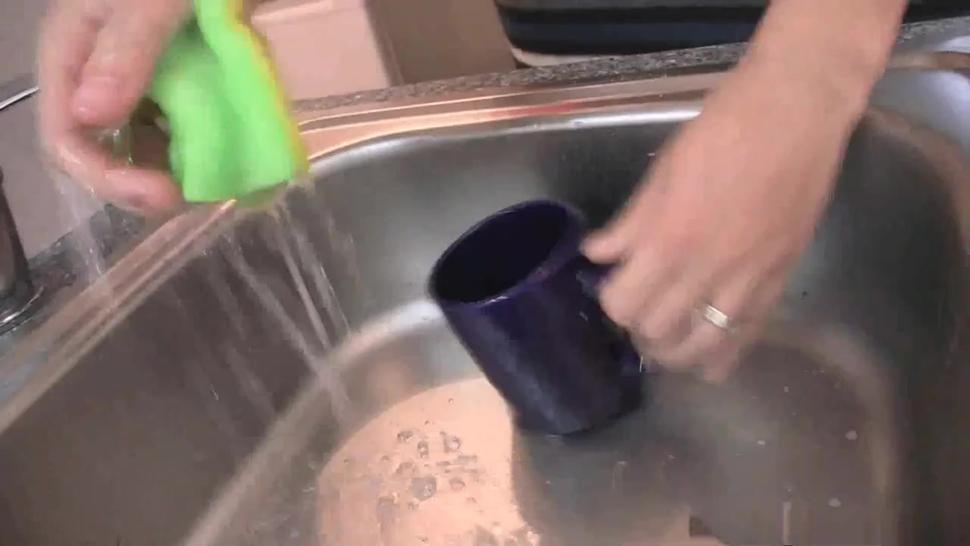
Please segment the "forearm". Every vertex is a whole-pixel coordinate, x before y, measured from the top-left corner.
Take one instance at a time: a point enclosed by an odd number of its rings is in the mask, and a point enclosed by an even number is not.
[[[782,85],[789,86],[788,91],[805,90],[843,105],[846,116],[860,116],[873,86],[883,73],[891,53],[906,4],[906,0],[773,0],[751,44],[748,55],[739,67],[739,72],[753,72]]]

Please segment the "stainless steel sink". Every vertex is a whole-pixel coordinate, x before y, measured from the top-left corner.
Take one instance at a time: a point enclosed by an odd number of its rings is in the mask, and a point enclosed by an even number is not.
[[[0,545],[406,544],[549,545],[630,544],[794,544],[917,545],[970,543],[970,473],[964,465],[970,455],[970,268],[970,78],[923,63],[920,70],[897,69],[885,78],[851,144],[836,197],[790,285],[773,325],[734,378],[721,388],[663,372],[648,378],[645,409],[607,430],[568,441],[523,435],[511,429],[502,406],[423,293],[429,266],[448,243],[476,219],[516,201],[543,196],[569,201],[600,224],[624,201],[664,138],[698,112],[699,100],[719,74],[689,74],[615,83],[473,95],[450,100],[306,114],[302,129],[316,157],[312,177],[259,210],[227,205],[198,208],[166,224],[0,360],[0,375],[17,387],[0,405]]]

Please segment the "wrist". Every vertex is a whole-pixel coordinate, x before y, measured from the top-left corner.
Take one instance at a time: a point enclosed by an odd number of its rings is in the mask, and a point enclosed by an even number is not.
[[[872,89],[879,78],[879,69],[850,69],[842,65],[826,62],[825,58],[812,53],[785,59],[769,56],[750,55],[737,67],[734,77],[745,81],[761,90],[755,95],[768,94],[782,96],[784,101],[795,107],[799,105],[810,105],[823,111],[829,115],[853,124],[861,117],[867,107]]]
[[[798,94],[810,93],[824,101],[833,114],[841,113],[858,118],[864,112],[872,89],[882,75],[894,44],[905,2],[898,0],[775,0],[766,14],[745,58],[739,66],[739,72],[747,72],[752,79],[766,79],[786,88],[783,92]]]

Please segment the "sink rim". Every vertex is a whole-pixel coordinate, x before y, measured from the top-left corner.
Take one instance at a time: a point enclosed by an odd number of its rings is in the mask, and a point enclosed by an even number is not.
[[[593,114],[654,114],[681,121],[699,113],[704,95],[725,75],[725,66],[703,71],[691,69],[621,81],[480,91],[463,95],[393,101],[328,110],[310,110],[297,113],[300,130],[315,169],[346,152],[371,143],[433,131],[535,119],[550,119]],[[261,209],[244,209],[231,202],[195,206],[165,222],[92,284],[24,336],[14,347],[0,358],[0,386],[14,390],[6,399],[0,397],[0,434],[76,364],[94,346],[173,273],[227,230],[231,224]],[[970,67],[970,54],[955,52],[925,52],[897,55],[890,70],[950,71]],[[956,199],[966,241],[970,241],[970,187]],[[929,128],[910,138],[929,137],[947,140]],[[908,131],[915,126],[902,116],[895,116],[903,120]],[[956,158],[966,162],[965,151]]]
[[[93,283],[36,327],[0,358],[0,380],[13,386],[1,385],[15,392],[0,400],[0,434],[73,367],[93,347],[173,273],[225,232],[234,222],[263,209],[245,209],[233,201],[195,206],[165,222]],[[610,83],[498,92],[484,91],[459,99],[439,98],[415,104],[405,101],[334,112],[325,111],[300,113],[300,129],[315,168],[345,152],[373,142],[436,130],[527,119],[608,112],[651,111],[661,116],[691,117],[699,111],[701,97],[724,73],[711,73]]]

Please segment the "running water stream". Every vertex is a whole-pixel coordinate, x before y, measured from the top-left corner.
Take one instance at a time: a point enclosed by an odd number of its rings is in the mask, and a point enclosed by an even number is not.
[[[230,271],[237,275],[284,338],[298,353],[328,396],[338,424],[349,424],[354,417],[351,403],[341,379],[329,360],[334,347],[350,332],[350,326],[327,273],[327,268],[312,243],[308,230],[312,228],[296,221],[283,200],[279,200],[267,213],[271,220],[261,224],[258,230],[267,247],[275,250],[285,267],[301,307],[288,306],[277,292],[280,287],[261,276],[259,264],[251,263],[237,240],[230,236],[223,238],[218,247]],[[245,335],[243,322],[240,318],[241,310],[235,295],[226,286],[225,280],[217,270],[209,273],[209,281],[237,335]],[[329,214],[321,210],[320,216],[325,223]],[[305,322],[309,323],[310,329],[300,327]]]

